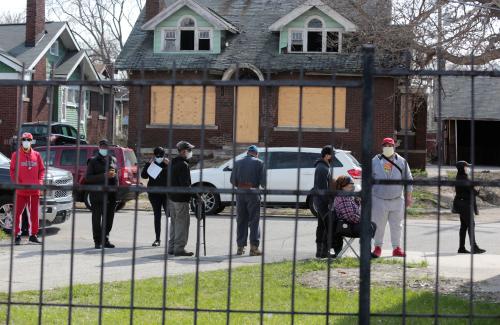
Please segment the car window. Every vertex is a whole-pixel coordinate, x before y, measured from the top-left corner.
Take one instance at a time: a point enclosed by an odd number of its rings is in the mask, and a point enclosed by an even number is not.
[[[77,162],[77,150],[73,149],[65,149],[67,150],[62,150],[61,155],[61,165],[64,166],[75,166],[77,165],[76,160]],[[79,162],[79,166],[86,166],[87,164],[87,151],[81,148],[80,153]]]
[[[60,126],[56,125],[51,127],[52,133],[53,134],[62,134],[62,132]]]
[[[297,157],[298,153],[296,152],[273,152],[271,157],[270,158],[269,166],[268,169],[296,169],[298,165],[297,164]]]
[[[125,163],[125,167],[132,167],[137,165],[137,160],[134,151],[130,150],[125,150],[124,153]]]
[[[10,161],[7,157],[0,152],[0,164],[2,164],[9,163]]]
[[[39,152],[44,163],[44,165],[48,166],[52,166],[54,165],[55,157],[56,153],[55,150],[50,150],[50,153],[48,161],[47,158],[47,150],[43,150],[43,149],[39,151]]]
[[[361,165],[358,161],[352,154],[348,153],[345,154],[351,159],[355,166],[360,167],[361,167]]]
[[[47,135],[48,129],[48,127],[43,125],[23,125],[21,128],[21,134],[26,132],[30,133],[35,136],[42,135]]]
[[[71,137],[72,136],[71,131],[71,129],[67,126],[62,126],[61,129],[62,129],[62,133],[63,135]]]
[[[76,138],[77,136],[77,131],[74,127],[68,126],[67,129],[68,127],[68,132],[70,136]]]

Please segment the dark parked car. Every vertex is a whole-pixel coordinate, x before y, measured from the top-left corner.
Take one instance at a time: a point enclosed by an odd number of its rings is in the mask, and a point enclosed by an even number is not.
[[[78,140],[78,133],[75,127],[71,125],[62,123],[52,123],[50,135],[49,137],[50,145],[55,145],[76,144]],[[31,122],[21,124],[21,133],[28,132],[33,135],[35,142],[33,143],[33,147],[44,146],[48,144],[47,139],[49,128],[48,122]],[[13,136],[11,143],[11,150],[14,151],[18,143],[17,134]],[[80,144],[87,144],[85,137],[82,133],[79,138],[80,140]]]
[[[40,199],[39,219],[43,221],[43,209],[45,209],[45,220],[47,225],[61,223],[68,219],[71,216],[73,208],[73,199],[71,191],[63,190],[52,190],[46,191],[45,202],[42,195]],[[14,190],[8,189],[0,189],[0,228],[6,231],[10,231],[13,225],[14,209]],[[46,184],[51,184],[67,186],[71,186],[73,182],[72,174],[67,171],[49,166],[46,171]],[[10,173],[10,160],[0,153],[0,182],[3,184],[11,184]],[[27,229],[27,216],[25,211],[23,225],[23,229]]]
[[[51,146],[49,158],[47,155],[47,147],[38,147],[36,151],[39,151],[47,165],[52,166],[66,170],[72,173],[75,184],[83,184],[87,168],[87,161],[98,153],[98,146],[94,145],[80,145],[79,167],[77,172],[77,150],[76,145],[66,145],[64,146]],[[110,146],[110,154],[117,158],[118,170],[120,189],[118,193],[118,201],[117,210],[123,208],[127,201],[133,200],[135,197],[134,193],[127,190],[128,186],[136,185],[138,173],[137,161],[135,153],[132,149],[118,146]],[[84,202],[86,206],[90,209],[89,193],[83,192],[74,192],[74,198],[76,202]]]

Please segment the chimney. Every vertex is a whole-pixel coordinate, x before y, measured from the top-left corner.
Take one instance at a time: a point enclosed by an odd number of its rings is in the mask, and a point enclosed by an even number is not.
[[[146,0],[145,8],[146,12],[145,15],[145,19],[146,23],[148,21],[158,14],[164,7],[164,5],[163,0]]]
[[[34,47],[45,29],[45,0],[27,0],[26,25],[26,38],[25,43],[27,47]]]

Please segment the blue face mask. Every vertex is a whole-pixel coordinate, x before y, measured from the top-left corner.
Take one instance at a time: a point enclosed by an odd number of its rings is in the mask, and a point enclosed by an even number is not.
[[[108,150],[106,149],[99,149],[99,154],[102,156],[107,156],[108,154]]]
[[[162,162],[163,162],[164,158],[162,157],[155,157],[155,162],[159,164]]]

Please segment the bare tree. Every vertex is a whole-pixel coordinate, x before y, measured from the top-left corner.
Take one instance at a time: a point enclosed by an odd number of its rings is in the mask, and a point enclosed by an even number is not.
[[[50,13],[62,20],[67,20],[74,31],[78,40],[83,47],[89,50],[89,55],[92,61],[107,64],[113,62],[116,57],[123,48],[126,38],[126,31],[132,27],[143,5],[145,0],[49,0],[48,5]]]
[[[24,13],[18,13],[7,11],[1,14],[0,15],[0,23],[3,24],[14,24],[25,23],[26,19]]]

